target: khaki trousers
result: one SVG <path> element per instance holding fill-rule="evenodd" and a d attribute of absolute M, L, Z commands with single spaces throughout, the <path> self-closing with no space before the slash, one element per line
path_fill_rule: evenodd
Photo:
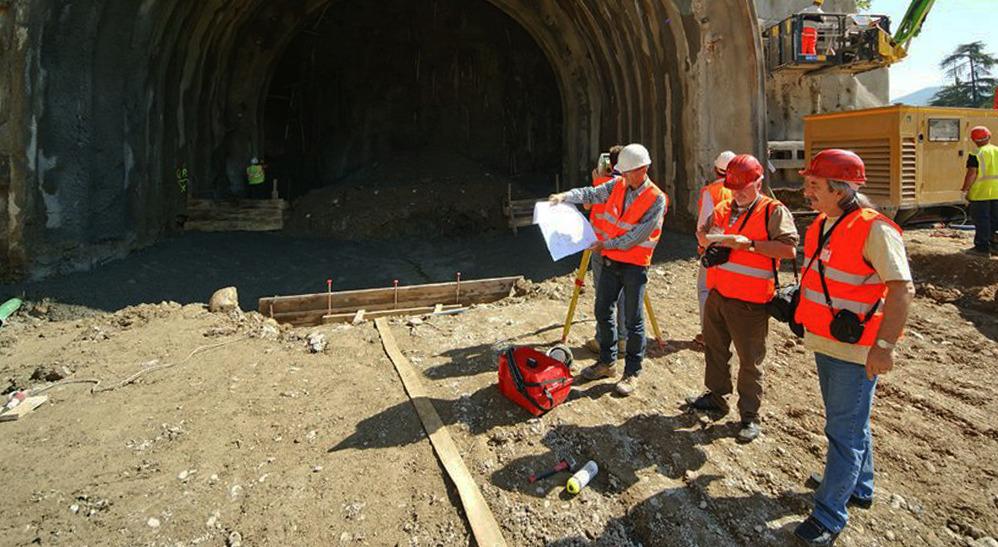
<path fill-rule="evenodd" d="M 713 394 L 717 403 L 727 407 L 723 398 L 733 391 L 729 361 L 733 355 L 730 348 L 733 343 L 739 361 L 737 383 L 738 407 L 742 421 L 757 421 L 763 393 L 763 379 L 762 364 L 765 358 L 769 316 L 763 304 L 755 304 L 725 297 L 713 289 L 707 297 L 704 310 L 703 331 L 706 361 L 705 382 L 706 388 Z"/>

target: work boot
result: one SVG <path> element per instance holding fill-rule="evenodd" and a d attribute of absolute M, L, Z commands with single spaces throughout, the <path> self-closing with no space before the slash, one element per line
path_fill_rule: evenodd
<path fill-rule="evenodd" d="M 597 363 L 582 370 L 581 375 L 587 380 L 596 380 L 616 376 L 615 362 L 614 364 Z"/>
<path fill-rule="evenodd" d="M 992 252 L 989 249 L 976 247 L 968 248 L 964 252 L 971 255 L 975 256 L 990 257 Z"/>
<path fill-rule="evenodd" d="M 686 400 L 687 405 L 691 408 L 702 411 L 726 414 L 729 410 L 726 404 L 717 401 L 721 398 L 716 396 L 712 392 L 708 391 L 697 397 L 688 397 Z"/>
<path fill-rule="evenodd" d="M 753 441 L 760 435 L 760 429 L 758 423 L 754 421 L 741 421 L 741 428 L 738 434 L 737 438 L 739 442 L 746 443 Z"/>
<path fill-rule="evenodd" d="M 847 505 L 857 507 L 861 509 L 868 510 L 872 507 L 873 502 L 873 498 L 863 498 L 856 495 L 852 494 L 847 502 Z M 823 475 L 817 472 L 811 474 L 809 478 L 810 486 L 816 489 L 820 486 L 823 480 Z"/>
<path fill-rule="evenodd" d="M 839 533 L 834 533 L 829 530 L 814 517 L 810 516 L 795 528 L 794 533 L 800 544 L 808 546 L 815 546 L 822 547 L 834 545 Z"/>
<path fill-rule="evenodd" d="M 637 388 L 639 384 L 639 380 L 637 375 L 628 375 L 616 384 L 615 392 L 619 395 L 625 397 L 630 396 Z"/>
<path fill-rule="evenodd" d="M 693 339 L 693 343 L 699 347 L 704 347 L 705 345 L 704 339 L 702 333 L 698 333 Z"/>

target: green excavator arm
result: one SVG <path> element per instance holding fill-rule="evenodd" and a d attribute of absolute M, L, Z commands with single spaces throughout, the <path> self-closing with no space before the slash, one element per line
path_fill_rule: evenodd
<path fill-rule="evenodd" d="M 906 57 L 908 46 L 912 39 L 919 34 L 926 19 L 936 0 L 913 0 L 901 21 L 896 32 L 890 39 L 881 44 L 881 52 L 888 64 L 892 64 Z"/>

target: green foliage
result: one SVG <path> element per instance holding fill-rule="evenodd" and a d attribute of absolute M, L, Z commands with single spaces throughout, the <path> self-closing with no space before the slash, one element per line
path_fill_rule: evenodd
<path fill-rule="evenodd" d="M 856 0 L 856 6 L 857 10 L 870 10 L 871 8 L 872 0 Z"/>
<path fill-rule="evenodd" d="M 936 106 L 947 106 L 984 108 L 991 107 L 997 81 L 992 75 L 992 69 L 998 62 L 998 58 L 984 50 L 984 43 L 978 41 L 959 45 L 954 51 L 939 63 L 953 83 L 940 90 L 929 104 Z"/>

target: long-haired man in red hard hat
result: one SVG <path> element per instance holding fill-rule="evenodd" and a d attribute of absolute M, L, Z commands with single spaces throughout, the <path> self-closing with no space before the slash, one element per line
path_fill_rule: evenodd
<path fill-rule="evenodd" d="M 728 408 L 725 397 L 733 392 L 730 364 L 732 344 L 739 359 L 737 382 L 738 405 L 742 425 L 737 437 L 743 442 L 750 442 L 760 434 L 758 422 L 763 390 L 762 364 L 766 355 L 769 315 L 766 305 L 773 298 L 780 260 L 793 258 L 799 237 L 791 213 L 785 206 L 761 193 L 764 168 L 754 156 L 745 154 L 734 157 L 727 165 L 724 185 L 732 192 L 732 197 L 716 205 L 712 218 L 697 232 L 698 242 L 706 248 L 701 262 L 707 269 L 707 285 L 710 291 L 704 307 L 703 334 L 705 349 L 705 384 L 707 391 L 698 397 L 689 397 L 686 402 L 694 409 L 727 414 Z"/>
<path fill-rule="evenodd" d="M 814 496 L 815 506 L 811 515 L 795 528 L 795 534 L 805 545 L 831 545 L 848 521 L 847 505 L 869 507 L 873 499 L 874 470 L 870 417 L 877 377 L 893 369 L 892 352 L 906 322 L 914 290 L 900 227 L 876 210 L 859 191 L 866 180 L 864 162 L 851 151 L 832 149 L 815 154 L 808 168 L 800 172 L 805 178 L 804 195 L 812 208 L 820 213 L 805 235 L 799 304 L 794 318 L 805 327 L 804 345 L 814 352 L 825 413 L 828 448 L 825 467 Z"/>
<path fill-rule="evenodd" d="M 616 385 L 616 392 L 623 396 L 630 396 L 637 387 L 646 345 L 643 315 L 643 301 L 647 279 L 647 271 L 662 232 L 662 224 L 668 208 L 668 198 L 647 175 L 652 162 L 649 152 L 644 146 L 635 143 L 625 146 L 620 152 L 616 166 L 622 176 L 596 187 L 578 188 L 548 197 L 552 203 L 606 204 L 602 214 L 594 218 L 593 227 L 600 239 L 590 248 L 594 254 L 602 253 L 603 263 L 597 288 L 595 310 L 600 347 L 599 362 L 581 371 L 582 377 L 591 380 L 615 376 L 618 351 L 618 336 L 614 319 L 615 304 L 622 294 L 624 299 L 624 322 L 627 333 L 625 363 L 622 379 Z"/>
<path fill-rule="evenodd" d="M 990 143 L 991 133 L 987 127 L 977 126 L 972 129 L 970 136 L 977 148 L 976 152 L 968 155 L 967 170 L 962 189 L 969 203 L 970 212 L 975 225 L 974 247 L 966 251 L 972 254 L 989 256 L 996 250 L 993 246 L 994 234 L 998 229 L 998 147 Z"/>

